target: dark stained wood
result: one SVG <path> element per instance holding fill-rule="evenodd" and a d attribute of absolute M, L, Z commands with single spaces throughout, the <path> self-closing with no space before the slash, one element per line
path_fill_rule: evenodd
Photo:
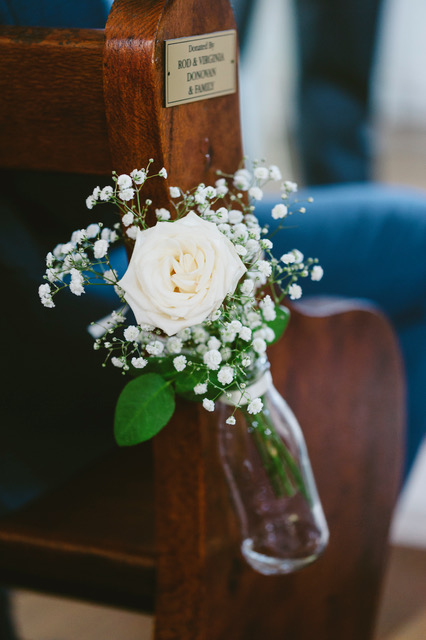
<path fill-rule="evenodd" d="M 120 173 L 145 166 L 150 158 L 155 158 L 154 170 L 166 166 L 170 179 L 158 179 L 149 183 L 149 197 L 159 206 L 170 206 L 168 187 L 175 184 L 186 190 L 200 183 L 213 184 L 217 178 L 216 171 L 234 172 L 242 160 L 238 93 L 170 108 L 164 108 L 164 40 L 236 28 L 228 1 L 186 0 L 163 1 L 115 0 L 105 29 L 104 84 L 106 109 L 110 133 L 111 153 L 116 170 Z M 154 441 L 156 479 L 156 537 L 158 552 L 156 614 L 156 640 L 171 638 L 204 638 L 206 630 L 206 607 L 208 599 L 205 570 L 206 557 L 205 459 L 203 436 L 199 426 L 198 408 L 183 406 L 178 409 L 171 423 Z"/>
<path fill-rule="evenodd" d="M 385 318 L 365 308 L 339 309 L 328 303 L 322 311 L 300 306 L 308 315 L 295 315 L 282 351 L 273 356 L 274 374 L 296 411 L 305 433 L 331 533 L 330 545 L 320 562 L 294 577 L 294 599 L 287 615 L 295 616 L 293 623 L 299 639 L 311 637 L 313 628 L 322 629 L 322 636 L 330 640 L 341 638 L 358 640 L 371 638 L 387 551 L 388 527 L 400 486 L 405 416 L 405 399 L 401 359 L 395 338 Z M 302 614 L 310 602 L 308 617 Z M 305 371 L 308 367 L 313 372 L 308 378 Z M 309 315 L 319 312 L 323 317 Z"/>
<path fill-rule="evenodd" d="M 201 638 L 217 640 L 227 637 L 237 640 L 310 640 L 314 637 L 324 640 L 368 640 L 372 635 L 387 551 L 387 536 L 391 516 L 399 488 L 404 420 L 404 398 L 400 356 L 393 334 L 386 320 L 370 308 L 325 303 L 309 308 L 294 310 L 286 338 L 271 350 L 271 364 L 276 385 L 298 416 L 306 438 L 331 534 L 330 543 L 322 558 L 313 565 L 294 575 L 279 577 L 265 577 L 257 574 L 242 562 L 238 547 L 236 523 L 217 453 L 215 417 L 200 409 L 201 438 L 187 422 L 166 429 L 156 441 L 156 460 L 162 459 L 161 477 L 157 476 L 156 507 L 174 536 L 162 539 L 179 567 L 186 561 L 193 564 L 196 554 L 206 562 L 201 565 L 206 622 L 204 630 L 196 626 L 200 610 L 200 592 L 194 595 L 193 618 L 171 598 L 172 603 L 167 610 L 173 621 L 159 638 Z M 205 514 L 206 543 L 201 549 L 188 544 L 188 529 L 183 514 L 195 499 L 200 501 L 199 515 Z M 181 584 L 180 576 L 191 577 L 181 571 L 168 573 L 167 595 L 180 594 L 191 586 Z M 195 448 L 204 453 L 204 473 L 200 472 L 200 462 L 189 457 Z M 187 622 L 186 634 L 182 631 L 185 618 Z"/>
<path fill-rule="evenodd" d="M 138 609 L 152 613 L 155 599 L 155 564 L 153 466 L 151 443 L 132 448 L 115 450 L 65 485 L 17 512 L 0 519 L 0 583 L 26 587 Z"/>
<path fill-rule="evenodd" d="M 158 170 L 164 165 L 169 173 L 169 180 L 151 183 L 150 197 L 161 206 L 168 206 L 169 198 L 167 188 L 176 184 L 185 190 L 200 183 L 213 184 L 217 178 L 216 171 L 234 172 L 242 160 L 238 93 L 169 108 L 164 108 L 164 40 L 236 28 L 229 4 L 226 0 L 217 0 L 211 3 L 204 0 L 150 0 L 115 0 L 106 26 L 105 71 L 105 97 L 111 144 L 111 152 L 115 169 L 120 173 L 145 166 L 151 157 L 155 160 L 154 168 Z"/>
<path fill-rule="evenodd" d="M 385 556 L 389 520 L 398 489 L 404 404 L 401 365 L 395 339 L 385 319 L 370 309 L 324 305 L 296 308 L 285 339 L 270 352 L 276 385 L 292 406 L 304 429 L 331 532 L 330 547 L 317 563 L 295 575 L 278 578 L 259 576 L 242 562 L 238 548 L 236 523 L 217 453 L 215 417 L 194 405 L 180 403 L 174 418 L 154 441 L 154 472 L 146 462 L 144 447 L 116 454 L 83 477 L 44 500 L 0 523 L 0 580 L 122 602 L 140 600 L 141 606 L 152 606 L 155 596 L 155 640 L 312 640 L 366 640 L 370 639 Z M 163 39 L 228 29 L 234 25 L 227 0 L 116 0 L 106 27 L 103 66 L 104 103 L 100 115 L 102 77 L 100 44 L 104 33 L 50 30 L 3 30 L 0 69 L 14 75 L 14 93 L 5 87 L 2 128 L 10 121 L 14 134 L 7 137 L 0 155 L 1 166 L 106 172 L 112 167 L 121 172 L 144 166 L 151 156 L 169 171 L 169 180 L 153 180 L 151 195 L 158 206 L 168 206 L 168 185 L 188 187 L 215 181 L 215 170 L 235 171 L 242 157 L 237 94 L 166 109 L 163 105 Z M 29 95 L 37 106 L 12 112 L 12 96 L 22 101 Z M 42 75 L 49 69 L 56 79 L 49 89 Z M 80 135 L 80 114 L 84 112 L 85 133 Z M 45 111 L 50 92 L 54 111 Z M 113 494 L 106 500 L 105 483 Z M 155 517 L 151 512 L 155 487 Z M 154 546 L 151 526 L 155 519 Z"/>
<path fill-rule="evenodd" d="M 200 412 L 198 406 L 181 403 L 173 419 L 154 441 L 155 467 L 155 488 L 157 567 L 157 583 L 155 640 L 184 638 L 201 640 L 206 637 L 207 608 L 211 585 L 207 582 L 206 563 L 206 548 L 211 534 L 206 531 L 206 511 L 209 507 L 206 498 L 206 461 L 212 453 L 206 449 L 204 434 L 200 427 Z"/>
<path fill-rule="evenodd" d="M 103 96 L 102 59 L 104 44 L 104 32 L 99 30 L 26 28 L 0 26 L 0 167 L 49 170 L 82 173 L 107 174 L 112 171 Z"/>
<path fill-rule="evenodd" d="M 238 550 L 236 526 L 225 480 L 217 456 L 215 416 L 186 403 L 155 441 L 157 463 L 155 497 L 157 532 L 155 546 L 152 533 L 153 479 L 149 446 L 118 451 L 67 487 L 0 523 L 0 564 L 2 580 L 55 591 L 149 610 L 155 598 L 155 574 L 158 578 L 157 627 L 164 637 L 251 640 L 291 638 L 309 640 L 314 636 L 323 640 L 367 640 L 371 638 L 385 560 L 387 533 L 393 505 L 398 492 L 402 446 L 403 396 L 401 365 L 395 339 L 385 319 L 368 309 L 335 308 L 328 303 L 316 307 L 314 316 L 294 310 L 286 338 L 270 351 L 275 385 L 288 400 L 303 427 L 331 533 L 330 545 L 319 562 L 295 575 L 278 578 L 259 576 L 244 564 Z"/>
<path fill-rule="evenodd" d="M 366 308 L 340 307 L 326 303 L 313 309 L 295 310 L 285 339 L 271 350 L 271 363 L 275 383 L 297 415 L 306 438 L 319 490 L 330 529 L 330 543 L 322 558 L 313 565 L 294 575 L 278 578 L 258 576 L 234 560 L 234 588 L 225 587 L 231 573 L 217 587 L 217 597 L 223 596 L 210 612 L 209 639 L 225 637 L 225 631 L 235 640 L 280 639 L 309 640 L 313 637 L 329 640 L 366 640 L 372 637 L 381 581 L 386 561 L 388 527 L 399 488 L 404 420 L 404 398 L 400 357 L 394 337 L 385 318 Z"/>

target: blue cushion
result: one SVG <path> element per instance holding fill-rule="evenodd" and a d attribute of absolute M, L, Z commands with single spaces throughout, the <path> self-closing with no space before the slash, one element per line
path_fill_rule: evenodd
<path fill-rule="evenodd" d="M 56 2 L 49 0 L 0 0 L 0 24 L 27 26 L 36 26 L 66 28 L 104 28 L 113 0 L 63 0 Z"/>

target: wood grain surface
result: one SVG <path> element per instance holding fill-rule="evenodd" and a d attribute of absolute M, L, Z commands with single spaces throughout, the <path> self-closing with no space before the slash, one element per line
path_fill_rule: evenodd
<path fill-rule="evenodd" d="M 366 640 L 373 637 L 375 618 L 387 553 L 388 528 L 399 486 L 404 416 L 404 398 L 400 357 L 393 335 L 386 320 L 371 309 L 334 307 L 327 302 L 311 311 L 294 310 L 286 338 L 271 350 L 272 373 L 277 387 L 295 411 L 305 434 L 320 494 L 330 529 L 330 543 L 323 556 L 315 564 L 293 575 L 269 578 L 257 574 L 244 563 L 239 552 L 236 523 L 217 453 L 214 416 L 200 410 L 201 439 L 187 421 L 170 423 L 156 441 L 156 458 L 161 470 L 157 483 L 157 525 L 175 533 L 171 539 L 163 535 L 172 557 L 165 585 L 171 603 L 165 620 L 158 620 L 157 637 L 250 640 L 310 640 L 314 637 L 324 640 Z M 190 588 L 180 583 L 181 572 L 173 573 L 173 567 L 195 562 L 196 553 L 204 561 L 191 584 L 199 580 L 194 609 L 179 606 L 172 596 Z M 198 518 L 205 517 L 205 527 L 198 522 L 196 530 L 184 518 L 196 497 L 199 501 Z M 200 461 L 196 466 L 190 456 L 194 446 L 203 450 L 204 474 L 200 473 Z M 196 546 L 196 538 L 202 540 L 203 530 L 206 534 L 205 544 Z M 203 613 L 205 628 L 201 628 L 198 616 Z M 160 573 L 158 588 L 163 589 Z M 204 609 L 200 597 L 205 597 Z"/>
<path fill-rule="evenodd" d="M 154 609 L 156 564 L 154 524 L 153 460 L 151 443 L 132 448 L 117 449 L 62 486 L 16 512 L 2 518 L 0 522 L 0 578 L 2 583 L 50 592 L 61 595 L 81 598 L 152 613 Z"/>
<path fill-rule="evenodd" d="M 169 206 L 168 186 L 178 185 L 185 190 L 200 183 L 213 184 L 217 178 L 216 171 L 234 172 L 242 160 L 238 93 L 169 108 L 164 107 L 164 39 L 204 34 L 234 28 L 235 24 L 229 3 L 224 0 L 208 3 L 204 0 L 145 1 L 133 0 L 115 0 L 106 27 L 106 44 L 104 60 L 105 71 L 104 89 L 113 163 L 118 172 L 127 171 L 145 166 L 151 157 L 155 160 L 154 166 L 157 170 L 165 166 L 169 174 L 169 181 L 151 182 L 149 197 L 160 206 Z"/>
<path fill-rule="evenodd" d="M 108 141 L 108 136 L 103 95 L 102 62 L 104 43 L 104 33 L 100 30 L 27 28 L 0 26 L 0 166 L 5 168 L 46 170 L 79 173 L 108 174 L 112 169 Z"/>

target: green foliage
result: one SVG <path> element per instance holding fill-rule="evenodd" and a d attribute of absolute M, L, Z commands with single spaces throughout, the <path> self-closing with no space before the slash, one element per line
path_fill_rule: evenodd
<path fill-rule="evenodd" d="M 202 383 L 206 382 L 206 371 L 204 367 L 197 368 L 197 366 L 189 368 L 187 368 L 178 374 L 175 380 L 176 393 L 187 400 L 200 402 L 200 395 L 195 394 L 193 390 L 196 385 Z M 201 396 L 204 397 L 210 397 L 217 393 L 209 384 L 207 390 L 207 392 Z"/>
<path fill-rule="evenodd" d="M 177 394 L 184 394 L 187 392 L 192 390 L 196 385 L 205 381 L 206 376 L 206 372 L 204 368 L 199 369 L 195 367 L 188 367 L 180 372 L 176 378 L 175 382 L 176 390 Z"/>
<path fill-rule="evenodd" d="M 138 444 L 155 436 L 169 421 L 174 413 L 175 405 L 174 392 L 171 384 L 167 382 L 159 374 L 149 373 L 137 377 L 128 383 L 121 392 L 117 404 L 115 413 L 114 432 L 117 443 L 121 446 L 130 446 Z"/>
<path fill-rule="evenodd" d="M 267 326 L 274 330 L 275 336 L 274 340 L 273 340 L 267 344 L 272 344 L 276 342 L 281 338 L 285 331 L 288 325 L 290 318 L 290 312 L 288 308 L 283 306 L 275 306 L 276 316 L 275 320 L 267 322 Z"/>
<path fill-rule="evenodd" d="M 176 371 L 173 365 L 173 358 L 176 356 L 164 356 L 158 357 L 150 356 L 148 359 L 148 363 L 144 369 L 144 375 L 149 373 L 153 373 L 157 374 L 167 381 L 173 379 L 176 375 Z M 132 368 L 137 376 L 141 376 L 141 370 Z"/>

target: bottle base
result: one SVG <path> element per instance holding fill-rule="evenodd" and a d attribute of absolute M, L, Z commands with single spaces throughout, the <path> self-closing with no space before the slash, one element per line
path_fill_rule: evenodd
<path fill-rule="evenodd" d="M 241 551 L 248 564 L 256 571 L 264 575 L 283 575 L 292 573 L 314 562 L 323 552 L 325 545 L 316 552 L 303 557 L 285 558 L 281 558 L 265 555 L 254 550 L 254 544 L 252 539 L 248 538 L 243 541 L 241 547 Z"/>

